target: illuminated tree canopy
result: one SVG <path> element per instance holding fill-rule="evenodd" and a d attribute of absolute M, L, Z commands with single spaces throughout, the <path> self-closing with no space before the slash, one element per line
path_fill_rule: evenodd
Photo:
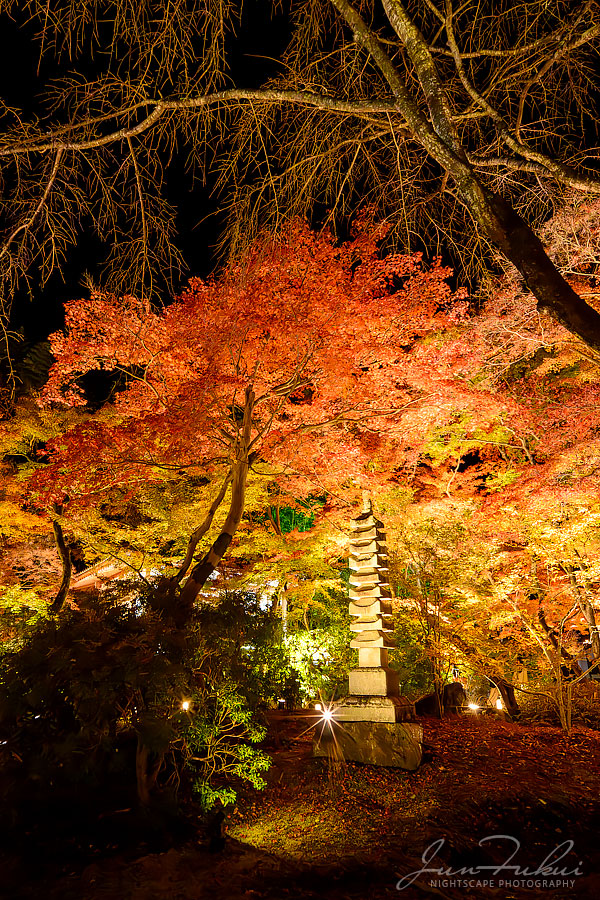
<path fill-rule="evenodd" d="M 51 423 L 28 478 L 10 489 L 13 501 L 48 517 L 70 535 L 82 535 L 95 557 L 114 553 L 135 571 L 153 569 L 163 576 L 155 601 L 185 618 L 213 569 L 233 553 L 233 570 L 254 569 L 253 577 L 289 579 L 309 603 L 316 589 L 301 573 L 312 566 L 315 582 L 336 580 L 327 562 L 344 556 L 344 523 L 361 488 L 372 488 L 395 529 L 422 516 L 462 523 L 466 537 L 455 547 L 457 571 L 466 571 L 468 558 L 512 585 L 515 571 L 502 562 L 502 547 L 514 540 L 525 556 L 508 556 L 516 564 L 529 566 L 528 579 L 541 584 L 537 568 L 545 558 L 554 574 L 538 598 L 562 591 L 578 602 L 577 586 L 594 584 L 595 563 L 586 547 L 595 545 L 596 495 L 597 361 L 584 344 L 548 317 L 541 317 L 515 281 L 508 278 L 477 314 L 460 291 L 453 293 L 447 283 L 449 271 L 437 262 L 426 268 L 418 256 L 380 255 L 386 230 L 366 224 L 345 244 L 293 222 L 280 238 L 262 239 L 241 266 L 232 266 L 216 280 L 191 279 L 188 288 L 161 313 L 133 297 L 98 295 L 69 304 L 65 329 L 51 338 L 57 360 L 42 395 L 39 415 Z M 284 536 L 276 511 L 311 496 L 324 498 L 313 509 L 311 530 Z M 116 380 L 116 393 L 95 413 L 86 406 L 82 377 L 95 370 Z M 586 297 L 593 279 L 580 274 L 571 278 L 574 290 Z M 15 423 L 5 422 L 3 444 L 8 449 L 15 441 Z M 586 214 L 571 225 L 589 236 Z M 20 427 L 35 434 L 30 411 Z M 554 254 L 565 250 L 558 225 Z M 558 517 L 558 527 L 545 530 L 539 523 Z M 487 600 L 476 615 L 490 615 Z"/>

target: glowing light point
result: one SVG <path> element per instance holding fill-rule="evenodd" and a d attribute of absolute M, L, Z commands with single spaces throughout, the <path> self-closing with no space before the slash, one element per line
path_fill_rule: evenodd
<path fill-rule="evenodd" d="M 333 711 L 330 709 L 326 709 L 322 710 L 322 717 L 324 721 L 331 721 L 333 717 Z"/>
<path fill-rule="evenodd" d="M 502 700 L 501 699 L 497 699 L 496 702 L 496 707 L 498 710 L 502 710 L 503 708 Z"/>
<path fill-rule="evenodd" d="M 184 700 L 181 705 L 181 709 L 186 712 L 189 711 L 191 705 L 189 700 Z"/>
<path fill-rule="evenodd" d="M 479 709 L 480 708 L 477 704 L 473 703 L 469 703 L 468 706 L 468 708 L 474 711 Z"/>
<path fill-rule="evenodd" d="M 315 703 L 314 708 L 317 711 L 322 711 L 322 705 L 319 703 Z"/>

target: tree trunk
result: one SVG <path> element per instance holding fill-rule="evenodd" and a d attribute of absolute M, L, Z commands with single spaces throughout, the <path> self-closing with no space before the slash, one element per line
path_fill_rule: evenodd
<path fill-rule="evenodd" d="M 138 736 L 136 751 L 136 773 L 137 793 L 139 802 L 142 807 L 146 807 L 150 804 L 152 793 L 156 785 L 158 775 L 162 762 L 162 757 L 155 759 L 153 763 L 150 762 L 151 755 L 148 749 L 143 743 L 141 737 Z"/>
<path fill-rule="evenodd" d="M 249 386 L 246 393 L 243 419 L 239 433 L 236 451 L 236 460 L 232 466 L 231 495 L 229 510 L 221 531 L 208 552 L 193 568 L 179 595 L 172 614 L 175 624 L 182 628 L 190 618 L 195 600 L 209 577 L 214 571 L 225 554 L 240 523 L 245 506 L 245 494 L 250 461 L 251 427 L 255 396 L 252 390 Z"/>
<path fill-rule="evenodd" d="M 148 760 L 148 749 L 144 745 L 138 736 L 136 751 L 136 771 L 137 793 L 140 805 L 145 807 L 149 805 L 150 797 L 150 786 L 148 782 L 147 772 Z"/>
<path fill-rule="evenodd" d="M 572 662 L 573 658 L 572 654 L 566 650 L 561 641 L 560 643 L 555 631 L 548 625 L 545 615 L 545 612 L 542 607 L 539 607 L 537 617 L 544 632 L 557 653 L 565 660 Z"/>
<path fill-rule="evenodd" d="M 352 28 L 356 41 L 364 46 L 386 79 L 395 97 L 396 108 L 402 113 L 413 136 L 453 179 L 473 218 L 485 234 L 505 255 L 520 273 L 538 302 L 539 310 L 546 312 L 596 350 L 600 350 L 600 314 L 586 304 L 565 280 L 544 251 L 543 246 L 531 228 L 504 199 L 487 188 L 468 161 L 466 150 L 461 144 L 452 119 L 452 110 L 427 42 L 399 0 L 383 0 L 386 14 L 412 62 L 428 108 L 430 120 L 426 117 L 405 84 L 405 77 L 395 66 L 376 34 L 347 0 L 330 0 Z"/>
<path fill-rule="evenodd" d="M 469 179 L 463 178 L 459 187 L 475 219 L 489 237 L 502 251 L 523 277 L 528 288 L 536 298 L 539 311 L 547 313 L 572 333 L 577 335 L 594 349 L 600 350 L 600 315 L 573 290 L 548 257 L 540 240 L 530 226 L 521 218 L 507 201 L 483 187 L 471 172 Z"/>
<path fill-rule="evenodd" d="M 58 518 L 54 518 L 52 523 L 56 544 L 62 564 L 63 572 L 61 584 L 56 596 L 48 609 L 53 616 L 59 613 L 63 605 L 70 587 L 71 580 L 72 566 L 70 552 L 65 542 L 63 530 Z M 63 510 L 63 506 L 55 503 L 53 506 L 53 511 L 56 516 L 62 515 Z"/>
<path fill-rule="evenodd" d="M 502 697 L 504 704 L 506 710 L 511 717 L 517 717 L 520 713 L 520 708 L 515 696 L 515 691 L 513 685 L 509 683 L 506 679 L 497 677 L 494 681 L 498 688 Z"/>
<path fill-rule="evenodd" d="M 575 592 L 578 604 L 588 626 L 589 634 L 594 660 L 600 659 L 600 636 L 595 615 L 595 611 L 588 597 L 577 582 L 573 568 L 569 569 L 569 578 Z"/>

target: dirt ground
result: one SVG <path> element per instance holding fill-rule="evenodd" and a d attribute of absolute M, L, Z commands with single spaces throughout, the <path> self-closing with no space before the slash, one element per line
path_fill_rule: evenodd
<path fill-rule="evenodd" d="M 249 900 L 401 898 L 575 898 L 589 900 L 600 896 L 600 732 L 577 727 L 568 738 L 557 728 L 522 726 L 477 716 L 452 716 L 444 720 L 424 719 L 426 754 L 416 773 L 351 764 L 335 765 L 312 758 L 312 721 L 306 717 L 273 714 L 269 735 L 272 762 L 266 791 L 244 790 L 224 823 L 225 845 L 221 852 L 209 852 L 204 831 L 161 852 L 149 852 L 149 846 L 106 854 L 90 852 L 87 859 L 55 860 L 38 867 L 26 854 L 2 864 L 4 894 L 12 900 L 205 900 Z M 419 872 L 425 866 L 442 872 Z"/>

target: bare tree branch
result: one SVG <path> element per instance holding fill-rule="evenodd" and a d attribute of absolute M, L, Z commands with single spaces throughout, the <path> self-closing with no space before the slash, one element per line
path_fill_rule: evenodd
<path fill-rule="evenodd" d="M 59 147 L 56 151 L 53 166 L 41 197 L 32 213 L 11 232 L 5 240 L 0 248 L 0 260 L 8 254 L 12 243 L 19 235 L 25 236 L 32 227 L 43 210 L 47 202 L 57 177 L 64 149 Z"/>

